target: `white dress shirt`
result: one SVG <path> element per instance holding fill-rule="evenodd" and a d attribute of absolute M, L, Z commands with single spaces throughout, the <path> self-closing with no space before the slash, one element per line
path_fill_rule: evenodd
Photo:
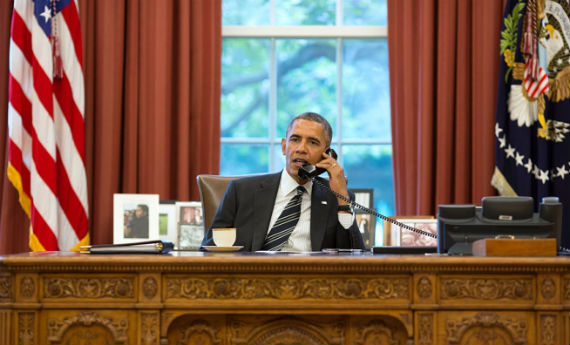
<path fill-rule="evenodd" d="M 312 181 L 309 181 L 303 185 L 306 191 L 302 196 L 301 209 L 301 214 L 298 222 L 295 228 L 289 237 L 288 241 L 283 246 L 282 251 L 292 251 L 307 252 L 312 250 L 310 232 L 310 225 Z M 299 185 L 284 169 L 282 173 L 269 226 L 266 233 L 268 233 L 289 201 L 296 193 L 296 189 Z M 352 215 L 348 213 L 338 213 L 339 221 L 344 228 L 348 229 L 352 223 Z"/>

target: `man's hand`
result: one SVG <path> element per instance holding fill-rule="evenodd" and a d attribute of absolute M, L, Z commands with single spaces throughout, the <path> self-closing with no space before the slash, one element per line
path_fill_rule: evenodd
<path fill-rule="evenodd" d="M 315 165 L 318 167 L 326 169 L 329 175 L 329 182 L 331 190 L 344 196 L 349 199 L 348 191 L 347 186 L 347 180 L 344 173 L 344 170 L 333 157 L 323 152 L 322 155 L 323 159 Z M 338 205 L 345 205 L 349 203 L 337 197 Z"/>

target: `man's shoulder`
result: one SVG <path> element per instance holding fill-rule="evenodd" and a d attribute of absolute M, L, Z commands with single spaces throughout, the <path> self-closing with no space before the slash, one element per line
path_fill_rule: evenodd
<path fill-rule="evenodd" d="M 320 195 L 324 197 L 329 198 L 336 199 L 336 197 L 330 190 L 330 186 L 329 181 L 328 179 L 318 176 L 314 179 L 313 183 L 314 187 L 313 188 L 314 195 Z M 348 188 L 348 192 L 350 199 L 354 200 L 354 193 L 349 189 Z"/>
<path fill-rule="evenodd" d="M 248 175 L 240 177 L 236 179 L 231 182 L 237 185 L 251 185 L 263 183 L 273 183 L 280 180 L 281 171 L 278 173 L 258 174 L 252 175 Z"/>
<path fill-rule="evenodd" d="M 316 176 L 313 183 L 322 184 L 329 186 L 329 180 L 327 178 L 319 177 L 321 176 Z"/>

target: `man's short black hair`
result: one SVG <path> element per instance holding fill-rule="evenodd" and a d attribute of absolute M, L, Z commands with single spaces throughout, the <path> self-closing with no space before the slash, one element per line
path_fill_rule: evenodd
<path fill-rule="evenodd" d="M 330 147 L 332 139 L 332 128 L 330 124 L 324 117 L 317 113 L 311 112 L 306 112 L 296 116 L 291 120 L 287 129 L 286 134 L 288 134 L 292 127 L 294 122 L 301 119 L 316 122 L 324 126 L 326 138 L 326 147 Z"/>
<path fill-rule="evenodd" d="M 137 207 L 140 207 L 144 213 L 144 214 L 148 214 L 148 205 L 144 204 L 138 204 Z"/>

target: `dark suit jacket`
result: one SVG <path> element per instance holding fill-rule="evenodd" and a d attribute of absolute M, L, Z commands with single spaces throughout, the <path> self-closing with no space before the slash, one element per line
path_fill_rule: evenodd
<path fill-rule="evenodd" d="M 281 173 L 275 173 L 243 178 L 232 181 L 227 188 L 222 201 L 214 217 L 212 224 L 205 235 L 202 245 L 214 245 L 212 237 L 212 228 L 229 227 L 236 227 L 236 245 L 244 246 L 246 251 L 254 251 L 262 249 L 272 213 L 280 181 Z M 311 205 L 311 222 L 310 226 L 311 246 L 313 251 L 319 251 L 324 248 L 355 248 L 364 249 L 364 243 L 356 222 L 348 229 L 344 229 L 338 221 L 337 201 L 335 195 L 313 182 Z M 323 182 L 328 186 L 328 180 L 317 178 Z M 355 196 L 351 195 L 351 200 Z"/>
<path fill-rule="evenodd" d="M 139 218 L 135 217 L 133 220 L 129 222 L 127 226 L 131 228 L 131 231 L 128 236 L 125 236 L 125 238 L 141 238 L 145 239 L 149 237 L 149 219 L 148 214 L 144 216 Z"/>

